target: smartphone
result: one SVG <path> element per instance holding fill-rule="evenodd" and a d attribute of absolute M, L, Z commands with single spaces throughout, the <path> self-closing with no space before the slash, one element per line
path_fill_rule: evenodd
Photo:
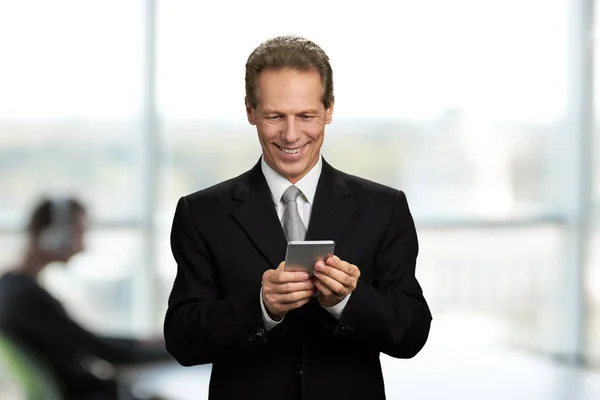
<path fill-rule="evenodd" d="M 294 272 L 297 271 L 306 271 L 311 277 L 313 274 L 314 266 L 317 261 L 326 259 L 334 255 L 335 242 L 330 240 L 323 241 L 292 241 L 288 242 L 285 260 L 285 270 Z"/>

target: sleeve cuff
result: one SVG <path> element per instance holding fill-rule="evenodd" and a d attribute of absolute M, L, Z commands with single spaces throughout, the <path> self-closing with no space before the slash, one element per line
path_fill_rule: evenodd
<path fill-rule="evenodd" d="M 331 307 L 327 307 L 323 306 L 322 307 L 327 311 L 337 320 L 339 320 L 345 308 L 352 293 L 350 293 L 341 301 L 337 304 Z M 261 299 L 262 299 L 262 291 L 261 293 Z M 261 304 L 262 304 L 262 300 L 261 300 Z"/>
<path fill-rule="evenodd" d="M 267 331 L 271 330 L 273 328 L 283 321 L 284 317 L 282 317 L 280 321 L 275 321 L 269 316 L 262 299 L 262 294 L 263 290 L 261 286 L 259 302 L 260 300 L 260 302 L 262 313 L 262 317 Z"/>

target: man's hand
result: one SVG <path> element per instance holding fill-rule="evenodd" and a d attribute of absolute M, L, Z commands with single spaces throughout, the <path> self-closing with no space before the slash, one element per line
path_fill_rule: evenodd
<path fill-rule="evenodd" d="M 289 311 L 300 307 L 307 303 L 315 292 L 315 287 L 313 283 L 309 278 L 308 274 L 304 272 L 292 272 L 284 270 L 284 262 L 281 262 L 276 270 L 268 270 L 263 274 L 262 281 L 262 299 L 265 306 L 271 317 L 275 320 L 279 320 Z"/>
<path fill-rule="evenodd" d="M 318 261 L 315 266 L 313 282 L 317 288 L 321 293 L 319 300 L 320 304 L 326 307 L 331 307 L 336 305 L 348 295 L 355 290 L 360 275 L 360 271 L 357 266 L 341 260 L 336 256 L 331 256 L 324 261 Z"/>

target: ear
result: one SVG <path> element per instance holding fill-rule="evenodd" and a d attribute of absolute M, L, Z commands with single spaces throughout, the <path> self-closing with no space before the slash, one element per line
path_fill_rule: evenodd
<path fill-rule="evenodd" d="M 256 125 L 256 112 L 254 108 L 249 104 L 247 97 L 244 97 L 246 110 L 248 122 L 252 125 Z"/>
<path fill-rule="evenodd" d="M 332 98 L 332 100 L 329 108 L 327 109 L 326 110 L 326 116 L 325 123 L 327 124 L 331 123 L 334 107 L 335 98 Z"/>

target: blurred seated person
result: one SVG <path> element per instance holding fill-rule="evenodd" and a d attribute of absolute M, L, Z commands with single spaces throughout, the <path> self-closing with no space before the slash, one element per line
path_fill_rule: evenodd
<path fill-rule="evenodd" d="M 128 388 L 119 387 L 114 377 L 101 378 L 92 372 L 92 365 L 105 365 L 115 366 L 170 359 L 162 341 L 141 341 L 123 338 L 104 338 L 89 332 L 70 317 L 57 299 L 38 284 L 37 276 L 49 263 L 58 262 L 65 264 L 75 255 L 83 251 L 86 226 L 86 212 L 84 206 L 75 199 L 42 200 L 33 211 L 27 229 L 28 239 L 25 252 L 19 264 L 12 270 L 0 278 L 0 329 L 2 333 L 25 346 L 46 363 L 54 374 L 67 399 L 100 399 L 104 400 L 119 399 L 137 399 Z"/>

